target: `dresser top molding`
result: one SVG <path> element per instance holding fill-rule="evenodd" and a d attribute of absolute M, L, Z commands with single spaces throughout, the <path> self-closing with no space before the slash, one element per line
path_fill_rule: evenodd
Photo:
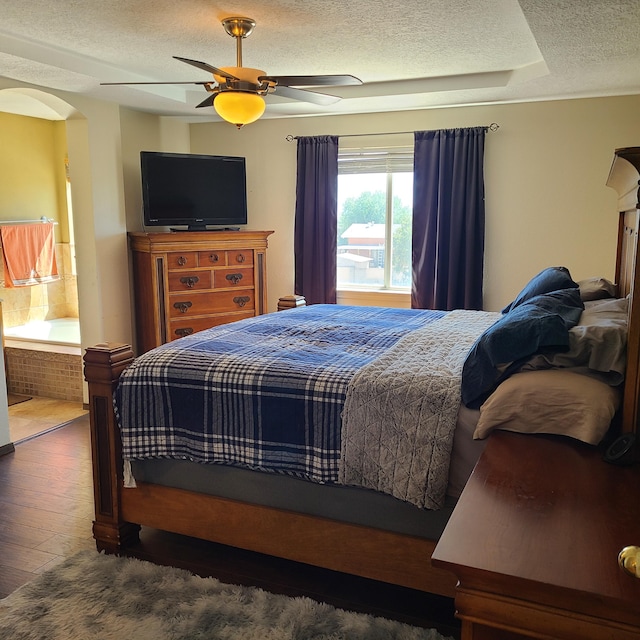
<path fill-rule="evenodd" d="M 137 251 L 156 252 L 185 251 L 185 243 L 188 243 L 189 249 L 195 251 L 202 250 L 206 251 L 216 245 L 231 249 L 263 249 L 267 247 L 268 237 L 275 231 L 246 231 L 205 231 L 189 232 L 185 231 L 169 232 L 129 232 L 128 235 L 132 249 Z"/>

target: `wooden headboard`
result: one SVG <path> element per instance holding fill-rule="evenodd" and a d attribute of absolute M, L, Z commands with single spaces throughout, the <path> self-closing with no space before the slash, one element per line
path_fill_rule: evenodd
<path fill-rule="evenodd" d="M 640 433 L 639 417 L 640 411 L 640 295 L 634 296 L 635 291 L 640 291 L 640 272 L 638 262 L 638 247 L 640 204 L 640 147 L 631 147 L 616 150 L 608 179 L 606 184 L 618 193 L 618 241 L 615 276 L 619 295 L 624 296 L 630 295 L 628 344 L 627 349 L 627 368 L 625 382 L 622 418 L 622 431 Z"/>

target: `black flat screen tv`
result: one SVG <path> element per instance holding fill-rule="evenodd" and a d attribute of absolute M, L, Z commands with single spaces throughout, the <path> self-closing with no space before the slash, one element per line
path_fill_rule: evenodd
<path fill-rule="evenodd" d="M 247 223 L 246 180 L 245 158 L 241 157 L 188 154 L 142 151 L 140 155 L 143 199 L 143 221 L 145 226 L 186 226 L 188 230 L 206 230 L 209 225 L 232 229 Z"/>

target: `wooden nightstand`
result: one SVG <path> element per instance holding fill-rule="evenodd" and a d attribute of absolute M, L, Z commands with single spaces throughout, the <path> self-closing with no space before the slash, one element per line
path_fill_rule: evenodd
<path fill-rule="evenodd" d="M 614 467 L 602 461 L 600 452 L 594 448 L 568 439 L 497 432 L 492 435 L 432 556 L 433 565 L 453 571 L 459 581 L 456 592 L 457 615 L 462 619 L 462 640 L 501 640 L 521 638 L 536 638 L 569 640 L 640 639 L 640 580 L 625 573 L 618 566 L 617 555 L 627 545 L 640 545 L 640 467 Z"/>

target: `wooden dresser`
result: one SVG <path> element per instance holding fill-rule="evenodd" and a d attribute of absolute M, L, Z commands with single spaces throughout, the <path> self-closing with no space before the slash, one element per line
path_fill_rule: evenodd
<path fill-rule="evenodd" d="M 625 573 L 618 565 L 618 554 L 625 546 L 640 545 L 640 466 L 616 467 L 605 463 L 597 449 L 563 438 L 497 432 L 492 434 L 432 556 L 433 565 L 453 571 L 459 581 L 456 592 L 456 610 L 462 621 L 462 640 L 504 640 L 529 638 L 571 640 L 628 640 L 640 638 L 640 580 Z"/>
<path fill-rule="evenodd" d="M 142 353 L 162 344 L 206 328 L 265 313 L 267 309 L 266 286 L 266 260 L 267 238 L 273 231 L 203 231 L 205 232 L 129 233 L 129 241 L 133 260 L 134 282 L 134 300 L 136 316 L 137 352 Z"/>

